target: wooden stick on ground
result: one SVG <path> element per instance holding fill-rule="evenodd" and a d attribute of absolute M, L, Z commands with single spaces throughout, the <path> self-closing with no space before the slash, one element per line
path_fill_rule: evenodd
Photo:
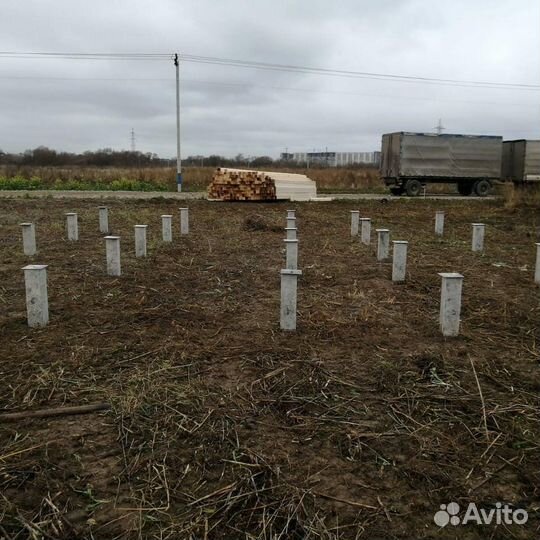
<path fill-rule="evenodd" d="M 0 422 L 11 422 L 23 419 L 32 418 L 41 418 L 57 416 L 75 415 L 110 409 L 111 408 L 110 403 L 100 402 L 92 404 L 76 406 L 70 406 L 36 410 L 31 410 L 9 413 L 0 414 Z"/>
<path fill-rule="evenodd" d="M 489 431 L 487 423 L 486 407 L 482 391 L 480 384 L 474 364 L 471 356 L 469 354 L 469 358 L 472 369 L 477 386 L 482 406 L 482 411 L 484 427 L 486 440 L 489 447 L 490 442 Z"/>
<path fill-rule="evenodd" d="M 354 501 L 338 498 L 324 493 L 313 491 L 313 495 L 332 500 L 349 505 L 361 508 L 377 510 L 377 507 L 361 503 Z"/>

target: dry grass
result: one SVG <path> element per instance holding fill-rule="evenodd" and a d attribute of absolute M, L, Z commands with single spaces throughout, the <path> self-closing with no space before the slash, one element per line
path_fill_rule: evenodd
<path fill-rule="evenodd" d="M 540 183 L 522 184 L 505 183 L 501 186 L 500 191 L 504 199 L 506 208 L 510 209 L 522 207 L 540 207 Z"/>
<path fill-rule="evenodd" d="M 179 214 L 173 202 L 109 202 L 112 232 L 122 236 L 122 277 L 106 277 L 103 238 L 97 231 L 97 201 L 18 200 L 1 202 L 0 274 L 1 407 L 5 412 L 103 401 L 112 404 L 110 412 L 0 424 L 0 536 L 7 538 L 104 538 L 312 540 L 344 540 L 361 538 L 530 539 L 537 533 L 540 474 L 539 388 L 540 301 L 531 279 L 538 211 L 527 208 L 507 209 L 492 202 L 445 202 L 447 232 L 442 240 L 433 234 L 433 215 L 442 202 L 420 201 L 296 204 L 300 240 L 299 327 L 296 333 L 279 332 L 279 270 L 283 264 L 283 232 L 286 204 L 191 202 L 191 234 L 185 239 L 176 234 L 172 246 L 160 243 L 160 214 Z M 19 222 L 36 221 L 39 251 L 35 262 L 49 263 L 51 322 L 47 328 L 31 331 L 26 327 L 21 267 L 29 261 L 21 254 Z M 392 238 L 410 240 L 408 282 L 394 287 L 389 280 L 390 266 L 375 261 L 374 250 L 349 239 L 349 210 L 355 208 L 392 231 Z M 486 508 L 501 500 L 530 510 L 528 525 L 436 529 L 431 518 L 441 503 L 473 501 Z M 461 337 L 444 340 L 437 326 L 440 282 L 437 271 L 459 270 L 465 274 Z M 133 224 L 149 224 L 149 256 L 144 261 L 133 257 Z M 486 252 L 481 255 L 470 252 L 470 222 L 486 222 Z M 63 212 L 79 211 L 81 240 L 72 244 L 64 239 Z"/>
<path fill-rule="evenodd" d="M 2 166 L 0 170 L 0 177 L 8 178 L 19 177 L 25 179 L 39 178 L 44 188 L 50 188 L 60 183 L 78 182 L 83 183 L 108 183 L 120 180 L 126 180 L 151 184 L 172 191 L 176 189 L 176 173 L 174 167 L 144 168 L 137 169 L 78 167 L 71 168 L 53 167 L 24 167 Z M 318 188 L 322 191 L 375 191 L 384 192 L 385 189 L 379 178 L 377 169 L 360 168 L 358 169 L 311 169 L 307 170 L 291 169 L 279 169 L 280 171 L 307 174 L 317 182 Z M 183 170 L 184 178 L 184 188 L 188 191 L 205 191 L 211 180 L 215 169 L 211 167 L 188 167 Z"/>
<path fill-rule="evenodd" d="M 4 178 L 21 178 L 21 188 L 26 184 L 23 180 L 40 179 L 40 189 L 76 189 L 81 190 L 102 189 L 114 182 L 120 185 L 115 189 L 163 190 L 176 191 L 176 172 L 174 167 L 137 168 L 57 167 L 30 167 L 0 166 L 0 181 Z M 352 192 L 375 193 L 388 193 L 388 190 L 380 178 L 378 169 L 367 167 L 347 168 L 275 169 L 281 172 L 306 174 L 317 182 L 317 188 L 320 193 L 345 193 Z M 183 191 L 205 191 L 210 183 L 215 169 L 211 167 L 187 167 L 183 169 L 184 182 Z M 514 189 L 510 184 L 500 185 L 495 188 L 496 193 L 512 199 L 508 204 L 517 204 L 517 198 L 527 203 L 526 196 L 520 194 L 519 188 Z M 427 184 L 427 194 L 457 193 L 456 184 Z M 131 189 L 129 183 L 134 183 Z M 121 186 L 122 181 L 126 186 Z"/>

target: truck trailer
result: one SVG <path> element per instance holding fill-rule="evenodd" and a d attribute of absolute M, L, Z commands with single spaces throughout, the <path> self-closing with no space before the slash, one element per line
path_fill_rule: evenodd
<path fill-rule="evenodd" d="M 533 182 L 540 183 L 540 140 L 529 140 L 519 139 L 521 140 L 503 141 L 502 170 L 502 181 L 511 181 L 519 184 Z"/>
<path fill-rule="evenodd" d="M 397 132 L 383 135 L 380 173 L 385 183 L 393 194 L 398 195 L 405 193 L 410 196 L 418 196 L 427 183 L 456 183 L 459 194 L 466 195 L 473 193 L 479 196 L 485 196 L 490 193 L 494 182 L 501 179 L 502 136 L 478 136 L 468 135 Z"/>

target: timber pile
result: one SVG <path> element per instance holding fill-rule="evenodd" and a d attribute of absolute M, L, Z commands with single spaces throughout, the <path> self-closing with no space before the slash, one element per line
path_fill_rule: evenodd
<path fill-rule="evenodd" d="M 267 200 L 276 200 L 276 189 L 273 180 L 263 172 L 243 170 L 235 170 L 218 168 L 214 174 L 212 183 L 208 186 L 208 198 L 226 201 Z"/>
<path fill-rule="evenodd" d="M 208 199 L 227 201 L 265 200 L 288 199 L 293 201 L 310 200 L 317 196 L 316 183 L 304 175 L 300 174 L 221 168 L 217 168 L 214 174 L 212 183 L 208 186 Z"/>

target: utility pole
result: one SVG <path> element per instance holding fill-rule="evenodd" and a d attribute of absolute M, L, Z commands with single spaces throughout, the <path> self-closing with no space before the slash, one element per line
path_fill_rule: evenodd
<path fill-rule="evenodd" d="M 134 128 L 132 128 L 131 133 L 131 152 L 133 152 L 133 154 L 136 150 L 135 137 L 135 133 Z"/>
<path fill-rule="evenodd" d="M 176 177 L 177 185 L 177 191 L 180 192 L 182 191 L 182 178 L 181 155 L 180 128 L 180 98 L 179 75 L 179 60 L 178 53 L 175 53 L 174 58 L 174 63 L 176 71 L 176 120 L 177 142 L 177 173 Z"/>

